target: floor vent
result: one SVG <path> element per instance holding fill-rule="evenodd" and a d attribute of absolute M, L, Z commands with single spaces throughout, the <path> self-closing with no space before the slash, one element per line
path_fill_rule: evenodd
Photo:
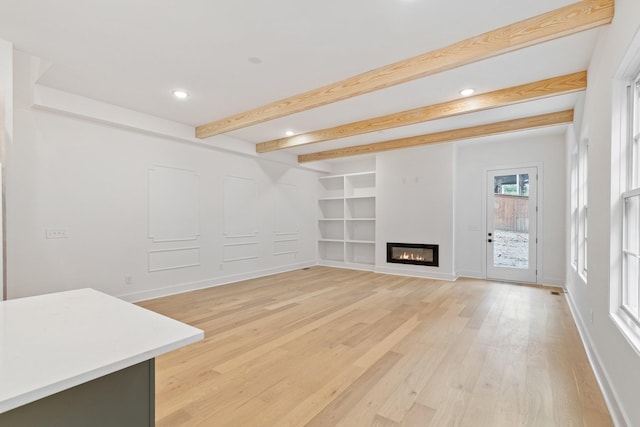
<path fill-rule="evenodd" d="M 560 292 L 556 291 L 551 291 L 551 294 L 554 295 L 560 295 Z"/>
<path fill-rule="evenodd" d="M 301 270 L 309 270 L 310 268 L 311 267 L 306 267 Z"/>

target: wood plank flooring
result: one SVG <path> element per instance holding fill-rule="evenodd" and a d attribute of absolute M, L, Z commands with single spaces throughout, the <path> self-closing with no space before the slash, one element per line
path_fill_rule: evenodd
<path fill-rule="evenodd" d="M 464 279 L 455 283 L 322 267 L 311 268 L 144 302 L 142 306 L 205 330 L 205 340 L 156 359 L 156 426 L 220 426 L 441 427 L 455 426 L 492 427 L 613 426 L 563 295 L 555 296 L 546 288 Z"/>

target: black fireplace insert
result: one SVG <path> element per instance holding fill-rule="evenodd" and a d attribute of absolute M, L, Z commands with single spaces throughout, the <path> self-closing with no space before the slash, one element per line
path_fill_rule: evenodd
<path fill-rule="evenodd" d="M 438 250 L 439 245 L 433 244 L 420 244 L 398 243 L 387 243 L 387 262 L 392 263 L 411 264 L 415 265 L 432 266 L 439 267 Z"/>

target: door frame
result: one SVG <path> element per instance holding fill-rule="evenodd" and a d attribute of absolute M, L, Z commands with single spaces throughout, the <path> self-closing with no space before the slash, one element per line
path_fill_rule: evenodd
<path fill-rule="evenodd" d="M 486 248 L 487 242 L 487 220 L 488 176 L 490 171 L 512 169 L 529 168 L 533 167 L 537 168 L 538 179 L 537 184 L 537 203 L 538 209 L 536 213 L 537 229 L 536 266 L 536 284 L 544 283 L 543 255 L 544 237 L 544 208 L 543 204 L 544 200 L 544 171 L 542 162 L 532 162 L 528 163 L 504 164 L 484 168 L 482 175 L 481 210 L 482 214 L 481 231 L 481 257 L 482 263 L 481 268 L 483 279 L 498 281 L 494 279 L 487 278 L 487 252 Z"/>

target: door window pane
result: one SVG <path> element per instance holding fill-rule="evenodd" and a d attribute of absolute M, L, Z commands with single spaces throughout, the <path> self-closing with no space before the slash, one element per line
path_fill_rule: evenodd
<path fill-rule="evenodd" d="M 494 267 L 502 267 L 522 269 L 529 269 L 529 263 L 529 174 L 520 174 L 518 175 L 506 175 L 494 177 L 494 198 L 493 221 L 494 227 L 493 234 L 493 261 Z"/>

